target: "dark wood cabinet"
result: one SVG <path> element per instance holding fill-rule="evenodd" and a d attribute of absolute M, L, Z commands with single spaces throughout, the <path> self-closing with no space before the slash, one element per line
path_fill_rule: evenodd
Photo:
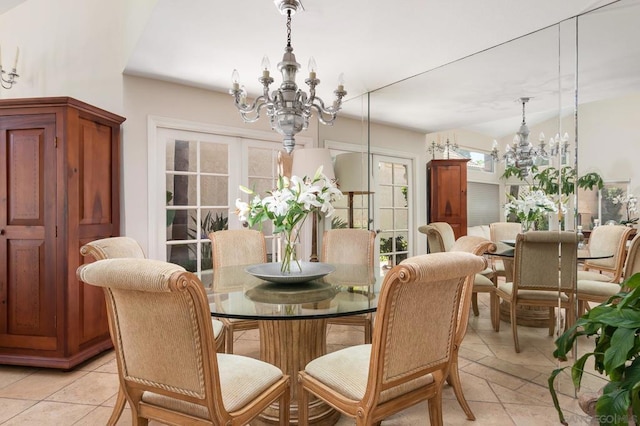
<path fill-rule="evenodd" d="M 456 239 L 467 234 L 467 165 L 468 159 L 447 159 L 445 160 L 432 160 L 427 163 L 428 211 L 429 222 L 447 222 L 452 226 Z"/>
<path fill-rule="evenodd" d="M 82 245 L 94 239 L 119 235 L 119 175 L 120 127 L 124 118 L 68 97 L 0 100 L 0 241 L 0 363 L 68 369 L 111 347 L 103 291 L 79 282 L 76 277 L 76 270 L 84 261 L 79 251 Z"/>

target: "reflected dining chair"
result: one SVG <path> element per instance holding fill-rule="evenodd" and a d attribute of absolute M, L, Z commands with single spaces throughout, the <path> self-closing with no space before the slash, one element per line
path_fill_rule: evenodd
<path fill-rule="evenodd" d="M 577 290 L 578 308 L 578 314 L 581 315 L 587 310 L 589 302 L 602 303 L 622 290 L 621 285 L 616 282 L 606 282 L 600 281 L 579 279 L 580 272 L 578 272 Z M 622 277 L 625 279 L 640 271 L 640 233 L 632 239 L 629 248 Z"/>
<path fill-rule="evenodd" d="M 332 264 L 364 265 L 370 267 L 373 271 L 374 263 L 375 239 L 376 235 L 373 231 L 361 229 L 344 228 L 328 230 L 323 233 L 321 256 L 321 261 Z M 371 343 L 372 329 L 372 313 L 367 314 L 347 316 L 328 319 L 329 324 L 364 326 L 364 343 Z M 361 297 L 368 297 L 368 296 L 355 293 L 347 293 L 346 296 Z M 344 293 L 342 292 L 335 297 L 341 297 Z M 343 301 L 343 303 L 348 303 L 348 301 Z M 336 302 L 340 303 L 340 299 Z"/>
<path fill-rule="evenodd" d="M 262 232 L 254 230 L 221 230 L 209 234 L 212 247 L 212 260 L 214 272 L 217 268 L 231 266 L 246 265 L 263 263 L 267 263 L 267 255 L 265 238 Z M 233 353 L 234 335 L 236 331 L 244 331 L 254 329 L 258 329 L 258 321 L 241 319 L 220 318 L 226 328 L 226 353 Z"/>
<path fill-rule="evenodd" d="M 110 330 L 114 340 L 120 383 L 131 408 L 133 425 L 146 425 L 150 419 L 167 424 L 246 425 L 271 404 L 277 401 L 281 408 L 279 422 L 281 426 L 289 425 L 289 377 L 275 366 L 252 358 L 216 352 L 216 347 L 208 302 L 203 284 L 196 276 L 178 265 L 150 259 L 118 258 L 102 260 L 83 265 L 77 271 L 78 278 L 85 283 L 103 288 L 107 304 Z"/>
<path fill-rule="evenodd" d="M 430 224 L 419 226 L 418 231 L 427 235 L 428 253 L 448 252 L 455 241 L 455 234 L 450 224 L 446 222 L 431 222 Z"/>
<path fill-rule="evenodd" d="M 132 238 L 124 236 L 118 237 L 110 237 L 92 241 L 82 246 L 79 252 L 84 256 L 90 256 L 97 260 L 120 258 L 133 258 L 142 259 L 146 258 L 145 254 L 142 248 L 136 240 Z M 123 389 L 119 388 L 113 410 L 107 424 L 111 426 L 116 424 L 122 413 L 126 404 L 126 400 Z M 217 351 L 224 350 L 224 333 L 225 329 L 223 323 L 217 320 L 212 320 L 212 323 Z"/>
<path fill-rule="evenodd" d="M 427 235 L 429 252 L 432 253 L 439 252 L 450 251 L 456 242 L 454 231 L 450 224 L 443 222 L 434 222 L 429 224 L 420 226 L 419 231 Z M 485 269 L 475 276 L 471 302 L 471 306 L 475 316 L 479 316 L 479 310 L 477 298 L 477 293 L 482 292 L 487 292 L 493 294 L 494 290 L 497 285 L 497 275 L 492 265 L 488 265 Z M 488 245 L 492 252 L 496 252 L 496 244 Z M 496 327 L 493 315 L 491 319 L 494 329 Z M 487 242 L 492 242 L 483 238 Z"/>
<path fill-rule="evenodd" d="M 299 424 L 307 424 L 310 393 L 325 401 L 344 414 L 355 419 L 357 425 L 374 425 L 391 415 L 423 401 L 428 400 L 430 425 L 442 425 L 442 386 L 449 373 L 456 336 L 456 327 L 463 287 L 471 285 L 469 277 L 485 268 L 487 262 L 479 256 L 461 252 L 449 252 L 422 255 L 407 259 L 387 272 L 382 286 L 373 334 L 372 344 L 356 345 L 327 354 L 313 360 L 297 376 L 302 389 L 298 394 Z"/>
<path fill-rule="evenodd" d="M 447 380 L 452 387 L 455 395 L 460 405 L 467 416 L 467 420 L 475 420 L 475 416 L 472 411 L 464 396 L 460 379 L 458 358 L 459 350 L 467 330 L 469 315 L 469 307 L 472 300 L 472 296 L 476 295 L 478 291 L 488 292 L 490 295 L 490 314 L 493 327 L 496 328 L 495 321 L 499 321 L 499 313 L 495 307 L 496 303 L 495 288 L 494 283 L 477 272 L 473 277 L 473 287 L 465 286 L 461 298 L 456 329 L 456 334 L 449 375 Z M 462 236 L 455 241 L 451 248 L 450 252 L 465 252 L 480 256 L 484 259 L 484 254 L 489 252 L 495 252 L 497 245 L 483 237 L 469 236 Z M 486 285 L 478 284 L 483 282 L 483 279 L 487 281 Z M 483 287 L 482 291 L 478 287 Z"/>
<path fill-rule="evenodd" d="M 576 279 L 577 267 L 577 236 L 575 232 L 567 231 L 531 231 L 517 235 L 514 256 L 514 266 L 513 281 L 499 284 L 496 290 L 496 306 L 501 299 L 509 303 L 511 327 L 514 341 L 515 351 L 520 352 L 517 330 L 517 307 L 521 305 L 530 306 L 540 306 L 549 308 L 549 336 L 553 335 L 555 315 L 555 307 L 559 306 L 565 309 L 567 327 L 572 326 L 574 321 L 574 292 L 573 287 Z M 500 323 L 498 320 L 497 324 L 499 332 Z M 500 307 L 495 306 L 497 313 Z"/>
<path fill-rule="evenodd" d="M 613 257 L 602 259 L 592 259 L 584 261 L 582 270 L 578 272 L 578 280 L 585 280 L 615 283 L 619 283 L 622 276 L 626 255 L 627 243 L 630 235 L 635 229 L 620 225 L 605 225 L 594 228 L 589 237 L 588 246 L 589 250 L 604 253 L 614 253 Z"/>
<path fill-rule="evenodd" d="M 490 231 L 490 238 L 497 246 L 499 248 L 505 244 L 500 241 L 509 240 L 515 240 L 517 235 L 522 232 L 522 226 L 520 223 L 512 222 L 494 222 L 489 225 Z M 495 258 L 492 261 L 495 272 L 498 277 L 506 277 L 505 267 L 502 260 Z"/>

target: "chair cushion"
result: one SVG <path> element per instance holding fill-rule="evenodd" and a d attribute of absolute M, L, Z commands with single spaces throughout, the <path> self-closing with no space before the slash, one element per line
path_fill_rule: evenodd
<path fill-rule="evenodd" d="M 491 275 L 495 274 L 495 270 L 491 267 L 489 267 L 480 272 L 478 273 L 484 276 L 493 276 Z"/>
<path fill-rule="evenodd" d="M 484 276 L 479 273 L 475 275 L 474 283 L 473 286 L 473 290 L 476 291 L 487 291 L 491 290 L 488 287 L 492 288 L 491 289 L 495 288 L 494 283 L 488 278 Z M 484 290 L 481 289 L 484 288 Z"/>
<path fill-rule="evenodd" d="M 371 344 L 364 344 L 350 347 L 327 354 L 311 361 L 305 368 L 306 373 L 330 387 L 346 397 L 358 401 L 363 399 L 366 390 L 369 368 Z M 405 393 L 426 385 L 433 382 L 433 375 L 429 374 L 382 392 L 380 398 L 380 402 L 387 401 Z"/>
<path fill-rule="evenodd" d="M 230 412 L 240 409 L 252 401 L 255 397 L 281 378 L 283 374 L 281 370 L 270 364 L 256 359 L 238 355 L 217 353 L 220 378 L 220 385 L 223 397 L 223 403 L 226 410 Z M 150 392 L 144 392 L 142 400 L 148 403 L 203 418 L 208 418 L 208 410 L 203 406 L 185 402 L 169 397 Z"/>
<path fill-rule="evenodd" d="M 504 264 L 502 260 L 494 260 L 494 268 L 497 273 L 502 273 L 503 275 L 505 271 L 505 267 Z"/>
<path fill-rule="evenodd" d="M 532 290 L 518 290 L 518 300 L 526 300 L 553 301 L 558 300 L 558 292 L 554 291 Z M 498 285 L 498 289 L 503 292 L 509 295 L 512 295 L 513 287 L 513 282 L 506 282 Z M 563 302 L 568 301 L 568 297 L 563 293 L 561 293 L 561 299 Z"/>
<path fill-rule="evenodd" d="M 621 291 L 621 286 L 616 283 L 611 283 L 599 281 L 585 280 L 577 280 L 577 292 L 579 299 L 581 295 L 587 295 L 607 297 L 612 296 L 616 294 Z"/>
<path fill-rule="evenodd" d="M 598 281 L 603 282 L 611 282 L 612 277 L 610 275 L 598 272 L 592 271 L 577 271 L 577 279 L 580 280 Z"/>
<path fill-rule="evenodd" d="M 212 323 L 213 329 L 214 338 L 217 338 L 220 334 L 222 331 L 224 327 L 224 325 L 221 321 L 214 319 L 212 319 Z"/>

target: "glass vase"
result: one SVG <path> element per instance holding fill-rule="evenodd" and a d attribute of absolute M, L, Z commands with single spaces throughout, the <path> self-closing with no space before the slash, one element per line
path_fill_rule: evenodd
<path fill-rule="evenodd" d="M 297 237 L 297 232 L 293 231 L 289 232 L 284 231 L 281 235 L 280 248 L 280 270 L 283 275 L 287 275 L 293 272 L 301 272 L 301 264 L 297 255 L 297 248 L 298 244 Z"/>

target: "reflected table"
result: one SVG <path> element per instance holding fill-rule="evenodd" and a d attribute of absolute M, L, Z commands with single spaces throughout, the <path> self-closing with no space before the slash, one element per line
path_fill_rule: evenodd
<path fill-rule="evenodd" d="M 518 324 L 526 326 L 543 328 L 548 327 L 549 321 L 549 312 L 546 307 L 526 306 L 517 307 Z M 500 257 L 504 265 L 506 282 L 513 281 L 514 272 L 515 244 L 515 240 L 505 240 L 497 243 L 497 251 L 488 255 Z M 614 257 L 613 253 L 587 249 L 578 249 L 577 256 L 577 261 L 582 261 L 590 259 L 601 259 Z M 509 303 L 503 301 L 500 306 L 500 320 L 510 322 Z"/>
<path fill-rule="evenodd" d="M 246 272 L 247 265 L 214 269 L 212 287 L 207 289 L 212 316 L 229 318 L 258 320 L 260 335 L 260 358 L 278 367 L 291 378 L 291 424 L 298 424 L 297 395 L 298 391 L 297 374 L 310 361 L 326 353 L 326 327 L 328 318 L 369 313 L 376 311 L 382 277 L 376 275 L 373 268 L 360 265 L 334 265 L 336 270 L 321 278 L 306 282 L 294 283 L 273 283 L 255 277 Z M 312 399 L 309 408 L 309 424 L 320 425 L 333 425 L 339 419 L 340 413 L 318 399 Z M 278 424 L 277 403 L 261 414 L 258 424 Z"/>

